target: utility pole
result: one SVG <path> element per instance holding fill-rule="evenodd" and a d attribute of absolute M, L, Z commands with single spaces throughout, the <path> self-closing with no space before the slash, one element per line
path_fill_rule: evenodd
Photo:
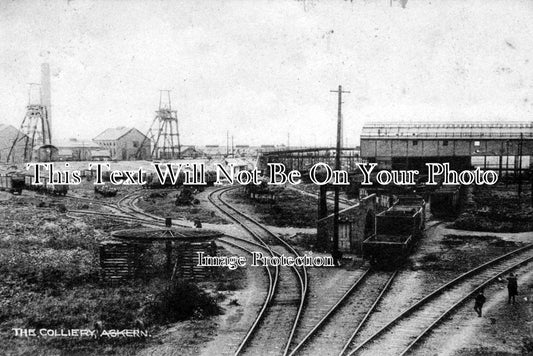
<path fill-rule="evenodd" d="M 523 143 L 523 133 L 520 133 L 519 151 L 518 154 L 518 177 L 517 175 L 518 183 L 518 195 L 519 203 L 521 199 L 522 187 L 522 163 L 523 147 L 522 149 Z M 516 167 L 517 163 L 515 158 L 515 160 L 515 169 Z"/>
<path fill-rule="evenodd" d="M 508 186 L 509 168 L 509 147 L 510 143 L 508 139 L 506 142 L 506 177 L 505 184 L 506 188 Z"/>
<path fill-rule="evenodd" d="M 335 264 L 339 265 L 340 261 L 338 261 L 339 253 L 338 249 L 339 239 L 339 198 L 340 190 L 338 185 L 334 185 L 334 213 L 333 236 L 332 256 Z M 337 130 L 336 155 L 335 160 L 335 170 L 341 170 L 341 163 L 340 158 L 341 154 L 342 132 L 342 93 L 351 93 L 348 91 L 343 91 L 341 85 L 339 85 L 338 90 L 331 90 L 330 92 L 338 93 L 338 107 Z"/>

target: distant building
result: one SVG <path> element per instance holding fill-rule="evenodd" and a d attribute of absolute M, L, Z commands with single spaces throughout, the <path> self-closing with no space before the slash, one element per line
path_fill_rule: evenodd
<path fill-rule="evenodd" d="M 240 158 L 225 158 L 224 162 L 226 166 L 232 165 L 234 170 L 234 173 L 245 170 L 249 170 L 253 169 L 255 165 L 254 162 L 251 162 L 247 160 Z"/>
<path fill-rule="evenodd" d="M 226 156 L 227 154 L 227 149 L 224 145 L 224 147 L 217 145 L 206 145 L 200 150 L 204 153 L 204 157 L 211 159 L 222 158 Z"/>
<path fill-rule="evenodd" d="M 182 149 L 180 153 L 181 154 L 181 158 L 188 159 L 204 158 L 205 157 L 203 152 L 199 150 L 198 150 L 193 146 L 182 146 Z"/>
<path fill-rule="evenodd" d="M 258 154 L 258 147 L 248 146 L 250 145 L 236 145 L 234 149 L 234 155 L 237 157 L 256 157 Z"/>
<path fill-rule="evenodd" d="M 109 151 L 112 160 L 117 160 L 151 159 L 150 150 L 151 147 L 149 138 L 135 128 L 127 127 L 119 127 L 115 128 L 108 128 L 92 140 L 100 146 L 100 147 Z"/>
<path fill-rule="evenodd" d="M 75 138 L 70 138 L 72 139 L 59 141 L 54 141 L 54 146 L 58 147 L 58 156 L 59 160 L 68 161 L 89 161 L 93 159 L 92 155 L 92 151 L 100 149 L 99 145 L 91 141 L 79 140 Z"/>
<path fill-rule="evenodd" d="M 280 149 L 284 149 L 285 147 L 285 146 L 267 145 L 261 145 L 258 150 L 258 152 L 264 153 L 269 152 L 275 151 Z"/>
<path fill-rule="evenodd" d="M 474 160 L 481 162 L 480 166 L 495 168 L 509 162 L 519 161 L 519 156 L 522 156 L 522 168 L 528 168 L 530 155 L 533 155 L 533 122 L 405 122 L 403 123 L 367 123 L 363 127 L 361 135 L 361 156 L 369 161 L 378 163 L 381 168 L 426 170 L 425 163 L 435 162 L 442 163 L 449 162 L 452 169 L 466 169 L 472 165 Z"/>
<path fill-rule="evenodd" d="M 91 150 L 91 160 L 94 161 L 103 161 L 110 160 L 111 158 L 111 156 L 109 150 L 101 149 L 93 149 L 95 150 Z"/>
<path fill-rule="evenodd" d="M 10 125 L 0 124 L 0 162 L 7 162 L 8 155 L 13 146 L 12 157 L 10 158 L 10 162 L 20 163 L 24 161 L 24 151 L 25 147 L 28 137 L 13 126 Z M 13 144 L 16 139 L 17 141 L 14 147 Z"/>

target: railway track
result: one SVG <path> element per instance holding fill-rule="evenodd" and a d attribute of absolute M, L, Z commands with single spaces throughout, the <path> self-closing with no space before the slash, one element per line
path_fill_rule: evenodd
<path fill-rule="evenodd" d="M 342 289 L 344 292 L 336 297 L 334 302 L 328 310 L 322 311 L 316 308 L 321 318 L 310 327 L 298 329 L 299 334 L 298 341 L 291 350 L 291 355 L 308 354 L 319 349 L 321 355 L 340 355 L 344 354 L 352 341 L 367 322 L 388 290 L 399 271 L 379 271 L 367 269 L 356 278 Z M 426 227 L 427 231 L 445 222 L 438 222 Z"/>
<path fill-rule="evenodd" d="M 533 244 L 532 244 L 492 260 L 465 273 L 432 292 L 395 317 L 389 322 L 383 325 L 374 333 L 362 341 L 353 338 L 345 349 L 343 354 L 352 355 L 404 355 L 410 352 L 426 335 L 448 315 L 461 305 L 470 299 L 473 294 L 502 275 L 508 273 L 512 270 L 533 260 Z"/>
<path fill-rule="evenodd" d="M 533 245 L 529 245 L 488 262 L 467 272 L 429 294 L 389 321 L 380 325 L 372 325 L 375 332 L 362 338 L 360 332 L 396 276 L 396 272 L 380 272 L 367 270 L 303 338 L 296 344 L 294 338 L 306 300 L 307 286 L 307 274 L 305 269 L 265 267 L 269 281 L 263 304 L 256 318 L 236 349 L 235 355 L 246 354 L 306 355 L 320 349 L 320 355 L 374 355 L 383 354 L 406 355 L 413 351 L 437 326 L 459 307 L 471 299 L 473 294 L 499 277 L 533 260 Z M 234 187 L 217 189 L 209 194 L 208 199 L 228 217 L 248 232 L 256 241 L 251 241 L 229 236 L 219 241 L 249 253 L 262 249 L 272 255 L 289 254 L 297 255 L 296 251 L 253 219 L 237 210 L 221 198 Z M 96 215 L 109 215 L 119 219 L 139 221 L 149 224 L 162 225 L 164 219 L 141 211 L 135 204 L 137 193 L 131 193 L 117 202 L 118 209 L 131 217 L 92 212 L 70 211 L 74 213 L 92 213 Z"/>
<path fill-rule="evenodd" d="M 134 204 L 140 197 L 137 191 L 131 193 L 126 195 L 118 200 L 116 204 L 117 208 L 124 213 L 128 214 L 132 216 L 141 218 L 142 219 L 146 219 L 158 221 L 164 221 L 166 220 L 162 217 L 145 212 Z"/>
<path fill-rule="evenodd" d="M 343 353 L 353 337 L 364 324 L 390 286 L 398 271 L 391 272 L 375 271 L 367 269 L 359 278 L 329 310 L 292 350 L 291 355 L 306 355 L 318 350 L 321 355 L 337 355 Z"/>
<path fill-rule="evenodd" d="M 122 214 L 125 212 L 118 207 L 116 203 L 114 203 L 107 201 L 103 201 L 100 199 L 89 198 L 80 196 L 75 194 L 70 193 L 63 198 L 65 198 L 78 201 L 86 202 L 90 204 L 96 204 L 101 206 L 109 210 L 118 214 Z"/>
<path fill-rule="evenodd" d="M 164 223 L 157 221 L 146 219 L 140 219 L 142 218 L 132 216 L 113 213 L 109 213 L 99 212 L 84 210 L 69 210 L 66 215 L 72 218 L 78 217 L 72 215 L 82 215 L 97 216 L 114 220 L 118 220 L 128 222 L 137 222 L 146 225 L 161 227 L 165 227 Z"/>
<path fill-rule="evenodd" d="M 306 267 L 273 267 L 274 284 L 269 302 L 263 313 L 258 315 L 254 324 L 234 354 L 247 354 L 254 355 L 258 354 L 287 355 L 305 304 L 308 280 Z M 291 246 L 263 226 L 254 219 L 239 211 L 223 200 L 223 195 L 234 187 L 217 189 L 208 195 L 208 200 L 230 219 L 242 227 L 259 245 L 268 250 L 272 256 L 281 254 L 299 256 L 298 252 Z"/>
<path fill-rule="evenodd" d="M 84 197 L 73 195 L 67 196 L 67 198 L 74 199 L 80 201 L 85 201 L 89 203 L 98 204 L 103 206 L 118 214 L 125 214 L 134 218 L 141 220 L 159 221 L 164 222 L 165 220 L 164 218 L 159 216 L 148 213 L 139 208 L 135 204 L 140 197 L 138 190 L 124 196 L 114 203 L 101 201 Z M 102 214 L 100 215 L 104 216 L 107 214 Z"/>
<path fill-rule="evenodd" d="M 268 288 L 266 288 L 265 295 L 262 301 L 261 306 L 253 323 L 244 333 L 238 333 L 238 337 L 234 343 L 233 338 L 224 343 L 223 349 L 218 349 L 217 354 L 224 355 L 239 354 L 244 346 L 243 341 L 247 339 L 254 332 L 266 311 L 270 302 L 272 299 L 275 288 L 276 281 L 273 269 L 265 265 L 264 269 L 266 272 Z M 218 243 L 239 249 L 250 255 L 259 248 L 267 251 L 264 246 L 256 243 L 235 237 L 230 236 L 226 236 L 217 240 Z M 252 247 L 254 251 L 251 250 Z"/>

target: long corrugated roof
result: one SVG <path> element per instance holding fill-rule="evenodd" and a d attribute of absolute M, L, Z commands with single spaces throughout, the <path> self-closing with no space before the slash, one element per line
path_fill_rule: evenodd
<path fill-rule="evenodd" d="M 533 122 L 429 122 L 398 122 L 394 123 L 388 122 L 375 122 L 365 124 L 362 130 L 361 139 L 389 138 L 390 139 L 404 139 L 408 138 L 413 139 L 418 138 L 422 139 L 441 138 L 458 139 L 462 138 L 475 139 L 490 139 L 488 138 L 503 139 L 533 139 Z"/>

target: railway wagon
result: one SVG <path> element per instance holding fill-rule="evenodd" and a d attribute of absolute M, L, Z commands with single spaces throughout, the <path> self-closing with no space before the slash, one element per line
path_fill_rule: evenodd
<path fill-rule="evenodd" d="M 104 197 L 114 197 L 117 195 L 118 191 L 116 188 L 105 186 L 107 185 L 95 185 L 94 189 L 95 193 L 100 195 Z"/>
<path fill-rule="evenodd" d="M 57 195 L 61 195 L 65 196 L 69 190 L 69 186 L 64 184 L 49 184 L 49 182 L 47 178 L 45 180 L 44 186 L 44 190 L 46 194 Z"/>
<path fill-rule="evenodd" d="M 43 175 L 40 179 L 42 184 L 38 185 L 34 184 L 35 176 L 28 174 L 24 176 L 24 185 L 25 189 L 36 191 L 40 193 L 55 195 L 66 195 L 69 189 L 69 186 L 64 184 L 49 184 L 49 178 Z"/>
<path fill-rule="evenodd" d="M 414 239 L 413 235 L 387 234 L 375 234 L 367 238 L 363 243 L 363 253 L 369 260 L 372 266 L 378 266 L 384 268 L 393 267 L 402 263 L 409 254 L 414 244 L 413 239 Z"/>
<path fill-rule="evenodd" d="M 175 185 L 173 185 L 169 176 L 167 176 L 164 182 L 160 182 L 159 178 L 158 178 L 157 174 L 153 173 L 148 173 L 145 177 L 146 184 L 142 186 L 144 187 L 142 188 L 149 189 L 156 189 L 171 188 L 175 188 L 179 187 L 180 184 L 181 186 L 180 179 L 182 183 L 184 179 L 184 175 L 183 173 L 179 173 L 177 181 Z"/>
<path fill-rule="evenodd" d="M 43 183 L 38 185 L 33 182 L 35 182 L 35 178 L 33 174 L 26 173 L 24 176 L 25 183 L 24 186 L 25 189 L 43 193 L 47 192 L 46 191 L 46 185 L 44 184 L 45 179 L 45 175 L 41 176 L 41 182 L 44 182 Z"/>
<path fill-rule="evenodd" d="M 387 268 L 395 266 L 401 263 L 410 253 L 416 244 L 422 234 L 424 226 L 424 213 L 423 200 L 417 199 L 413 201 L 406 202 L 404 197 L 404 203 L 400 204 L 401 200 L 390 208 L 376 215 L 376 232 L 363 242 L 363 253 L 370 261 L 372 265 L 376 265 Z"/>
<path fill-rule="evenodd" d="M 39 188 L 39 191 L 46 194 L 57 195 L 61 195 L 65 196 L 69 190 L 69 186 L 64 184 L 50 184 L 48 177 L 44 177 L 40 179 L 43 181 L 43 185 Z"/>
<path fill-rule="evenodd" d="M 178 188 L 183 185 L 188 185 L 184 184 L 185 180 L 185 172 L 180 172 L 176 181 L 176 184 L 172 184 L 170 177 L 166 176 L 165 182 L 161 183 L 159 179 L 155 173 L 151 173 L 147 174 L 144 178 L 147 183 L 142 188 L 151 189 L 176 188 Z M 199 189 L 206 186 L 208 187 L 213 186 L 217 179 L 217 175 L 215 171 L 205 171 L 205 179 L 206 185 L 190 185 L 191 187 L 195 187 Z"/>
<path fill-rule="evenodd" d="M 13 194 L 18 194 L 20 195 L 24 187 L 24 176 L 18 174 L 12 173 L 9 173 L 0 175 L 0 190 L 9 192 Z"/>
<path fill-rule="evenodd" d="M 425 227 L 425 218 L 426 208 L 425 206 L 426 202 L 422 196 L 416 195 L 405 195 L 403 196 L 399 196 L 396 203 L 393 205 L 400 207 L 408 207 L 416 209 L 421 208 L 421 212 L 419 222 L 419 230 L 422 231 Z"/>
<path fill-rule="evenodd" d="M 459 197 L 460 191 L 459 187 L 453 186 L 443 186 L 430 194 L 430 210 L 434 217 L 451 217 L 459 215 Z"/>

